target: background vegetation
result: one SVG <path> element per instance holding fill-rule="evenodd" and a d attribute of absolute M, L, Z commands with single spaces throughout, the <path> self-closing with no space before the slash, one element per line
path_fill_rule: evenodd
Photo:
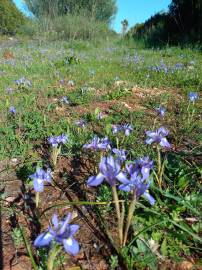
<path fill-rule="evenodd" d="M 14 3 L 10 0 L 0 0 L 0 34 L 16 34 L 18 28 L 25 22 L 25 18 L 21 12 L 17 9 Z"/>
<path fill-rule="evenodd" d="M 168 44 L 172 45 L 176 45 L 181 44 L 181 45 L 190 43 L 191 44 L 201 43 L 202 39 L 202 0 L 173 0 L 169 7 L 168 13 L 158 13 L 150 18 L 145 23 L 136 25 L 128 32 L 128 37 L 132 37 L 136 40 L 142 41 L 148 46 L 164 46 Z"/>

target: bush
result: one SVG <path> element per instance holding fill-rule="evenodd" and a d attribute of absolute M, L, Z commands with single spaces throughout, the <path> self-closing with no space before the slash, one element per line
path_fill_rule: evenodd
<path fill-rule="evenodd" d="M 45 38 L 49 40 L 76 40 L 74 39 L 88 40 L 97 39 L 101 37 L 105 37 L 110 35 L 110 31 L 107 23 L 98 21 L 93 18 L 90 18 L 83 15 L 74 15 L 68 14 L 70 15 L 61 16 L 54 18 L 50 19 L 49 17 L 42 17 L 34 22 L 34 20 L 30 25 L 30 21 L 26 26 L 21 27 L 20 34 L 37 36 Z"/>
<path fill-rule="evenodd" d="M 25 18 L 21 12 L 20 12 L 12 1 L 13 0 L 0 0 L 0 34 L 7 34 L 11 35 L 15 34 L 20 26 L 24 24 L 26 19 Z"/>

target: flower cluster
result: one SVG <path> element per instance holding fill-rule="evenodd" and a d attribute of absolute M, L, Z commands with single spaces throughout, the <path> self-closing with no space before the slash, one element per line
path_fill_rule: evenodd
<path fill-rule="evenodd" d="M 130 134 L 133 130 L 133 129 L 132 125 L 128 124 L 123 124 L 125 125 L 112 125 L 112 133 L 115 134 L 120 133 L 118 132 L 124 131 L 125 135 L 125 136 L 129 136 Z"/>
<path fill-rule="evenodd" d="M 112 156 L 107 157 L 102 157 L 101 161 L 99 165 L 99 171 L 98 175 L 89 177 L 87 184 L 89 186 L 97 186 L 101 184 L 104 180 L 111 186 L 115 186 L 117 181 L 117 180 L 122 183 L 119 187 L 120 190 L 128 192 L 133 191 L 136 199 L 139 199 L 142 195 L 148 200 L 152 206 L 155 202 L 154 198 L 149 194 L 148 189 L 150 185 L 150 181 L 148 180 L 150 172 L 153 166 L 153 162 L 147 157 L 142 158 L 136 161 L 128 166 L 126 164 L 126 168 L 123 172 L 121 169 L 121 160 Z"/>
<path fill-rule="evenodd" d="M 66 252 L 69 254 L 74 256 L 78 254 L 79 250 L 79 246 L 78 242 L 73 238 L 74 234 L 78 231 L 79 227 L 79 225 L 75 224 L 69 224 L 72 218 L 72 214 L 69 213 L 65 219 L 61 221 L 58 220 L 58 217 L 55 213 L 52 218 L 52 226 L 49 226 L 48 230 L 41 234 L 35 239 L 34 244 L 36 247 L 40 247 L 49 246 L 53 241 L 55 242 L 63 245 Z"/>
<path fill-rule="evenodd" d="M 145 180 L 149 177 L 150 171 L 153 167 L 153 161 L 150 160 L 148 156 L 141 158 L 136 160 L 128 165 L 126 165 L 126 171 L 131 175 L 135 173 L 136 172 Z"/>
<path fill-rule="evenodd" d="M 110 142 L 108 138 L 107 137 L 103 138 L 102 139 L 96 136 L 95 135 L 91 142 L 83 145 L 83 148 L 86 149 L 90 149 L 95 151 L 102 150 L 106 150 L 111 149 Z"/>
<path fill-rule="evenodd" d="M 49 145 L 50 144 L 53 146 L 51 147 L 56 147 L 60 144 L 65 144 L 67 141 L 67 136 L 64 134 L 62 134 L 58 136 L 52 136 L 48 138 Z"/>
<path fill-rule="evenodd" d="M 143 64 L 144 62 L 144 57 L 139 55 L 136 53 L 133 54 L 135 55 L 128 55 L 122 60 L 127 64 L 136 64 L 134 65 L 139 64 Z"/>
<path fill-rule="evenodd" d="M 17 86 L 31 87 L 32 84 L 31 81 L 30 81 L 26 79 L 24 78 L 26 77 L 22 77 L 19 79 L 14 81 Z"/>
<path fill-rule="evenodd" d="M 170 73 L 174 73 L 175 72 L 183 69 L 184 68 L 184 64 L 180 63 L 177 63 L 172 66 L 169 66 L 167 65 L 162 61 L 161 60 L 159 65 L 156 65 L 150 66 L 147 68 L 151 71 L 158 72 L 164 72 L 166 74 Z"/>

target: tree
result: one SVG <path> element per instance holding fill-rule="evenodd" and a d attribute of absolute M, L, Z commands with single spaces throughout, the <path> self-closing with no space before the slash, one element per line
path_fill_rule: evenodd
<path fill-rule="evenodd" d="M 171 44 L 175 45 L 187 43 L 202 43 L 202 0 L 172 0 L 168 12 L 164 13 L 158 13 L 153 16 L 147 20 L 144 24 L 140 26 L 134 27 L 130 30 L 129 36 L 133 36 L 135 40 L 136 39 L 141 39 L 150 46 Z"/>
<path fill-rule="evenodd" d="M 37 17 L 44 16 L 44 15 L 52 17 L 57 16 L 59 16 L 69 14 L 78 14 L 82 11 L 86 16 L 90 16 L 95 18 L 97 20 L 102 21 L 106 21 L 110 23 L 116 13 L 117 9 L 116 4 L 116 0 L 25 0 L 25 2 L 29 10 Z"/>
<path fill-rule="evenodd" d="M 18 28 L 25 22 L 25 18 L 21 12 L 20 12 L 12 1 L 13 0 L 0 0 L 0 33 L 3 34 L 15 34 Z"/>
<path fill-rule="evenodd" d="M 202 0 L 173 0 L 169 7 L 169 13 L 175 22 L 178 30 L 181 36 L 185 36 L 189 35 L 193 39 L 202 40 Z"/>

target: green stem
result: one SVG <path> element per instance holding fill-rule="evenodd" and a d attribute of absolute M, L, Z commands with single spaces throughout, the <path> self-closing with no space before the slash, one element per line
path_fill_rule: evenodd
<path fill-rule="evenodd" d="M 126 137 L 124 134 L 122 141 L 121 142 L 121 146 L 123 146 L 124 141 Z"/>
<path fill-rule="evenodd" d="M 135 210 L 136 200 L 135 196 L 134 195 L 133 199 L 130 204 L 127 218 L 125 231 L 124 233 L 123 246 L 125 246 L 127 241 L 128 236 L 128 232 L 132 221 L 134 210 Z"/>
<path fill-rule="evenodd" d="M 54 170 L 56 168 L 57 162 L 58 157 L 61 151 L 61 145 L 59 148 L 55 147 L 54 147 L 52 151 L 51 158 L 52 163 Z"/>
<path fill-rule="evenodd" d="M 119 149 L 119 141 L 118 137 L 116 137 L 116 141 L 117 149 Z"/>
<path fill-rule="evenodd" d="M 190 100 L 187 108 L 188 116 L 188 124 L 190 124 L 190 118 L 191 116 L 190 111 L 190 107 L 191 103 Z"/>
<path fill-rule="evenodd" d="M 162 169 L 161 160 L 161 153 L 160 148 L 161 147 L 157 146 L 157 150 L 158 164 L 157 174 L 158 178 L 158 183 L 160 189 L 162 184 L 161 173 Z"/>
<path fill-rule="evenodd" d="M 118 196 L 116 186 L 114 186 L 116 185 L 112 186 L 113 200 L 114 200 L 117 216 L 117 218 L 120 219 L 120 209 Z"/>
<path fill-rule="evenodd" d="M 35 261 L 32 251 L 31 247 L 25 235 L 23 228 L 20 226 L 19 226 L 23 239 L 25 246 L 26 249 L 31 261 L 32 266 L 34 270 L 38 270 L 38 267 Z"/>
<path fill-rule="evenodd" d="M 121 223 L 122 225 L 121 219 L 121 215 L 119 201 L 117 190 L 115 184 L 113 187 L 112 185 L 112 190 L 113 198 L 115 205 L 116 212 L 118 221 L 118 228 L 119 236 L 120 246 L 122 246 L 123 238 L 123 229 Z"/>
<path fill-rule="evenodd" d="M 158 177 L 161 171 L 161 155 L 160 148 L 161 147 L 157 146 L 157 150 L 158 160 Z"/>
<path fill-rule="evenodd" d="M 40 197 L 40 193 L 38 192 L 36 192 L 35 198 L 36 208 L 38 208 L 39 204 Z"/>
<path fill-rule="evenodd" d="M 157 117 L 154 119 L 153 128 L 154 129 L 156 125 Z"/>
<path fill-rule="evenodd" d="M 61 246 L 55 245 L 55 247 L 54 245 L 50 251 L 47 263 L 47 269 L 49 270 L 53 270 L 55 260 L 58 254 L 61 250 L 62 249 Z"/>
<path fill-rule="evenodd" d="M 161 189 L 162 187 L 162 181 L 165 168 L 165 160 L 166 160 L 165 158 L 161 167 L 160 175 L 159 176 L 159 185 Z"/>
<path fill-rule="evenodd" d="M 125 211 L 125 207 L 124 202 L 121 202 L 122 212 L 121 211 L 120 225 L 120 229 L 119 227 L 121 234 L 121 242 L 120 240 L 121 243 L 121 247 L 123 243 L 123 233 L 124 223 Z"/>

